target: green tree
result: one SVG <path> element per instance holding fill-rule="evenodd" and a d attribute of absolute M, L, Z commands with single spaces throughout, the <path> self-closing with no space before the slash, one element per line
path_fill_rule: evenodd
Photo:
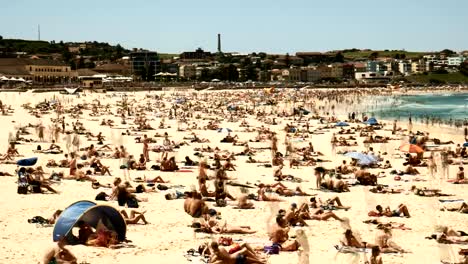
<path fill-rule="evenodd" d="M 259 52 L 258 55 L 263 61 L 267 56 L 268 55 L 264 52 Z"/>
<path fill-rule="evenodd" d="M 290 67 L 291 66 L 291 62 L 289 53 L 286 53 L 285 57 L 284 62 L 286 66 L 286 67 Z"/>
<path fill-rule="evenodd" d="M 378 52 L 373 52 L 369 55 L 369 59 L 372 60 L 374 60 L 378 58 L 379 54 Z"/>
<path fill-rule="evenodd" d="M 344 57 L 341 52 L 339 52 L 335 55 L 334 62 L 343 63 L 344 61 Z"/>
<path fill-rule="evenodd" d="M 463 75 L 468 76 L 468 60 L 465 60 L 460 66 L 460 71 Z"/>
<path fill-rule="evenodd" d="M 83 56 L 80 56 L 77 66 L 77 69 L 80 69 L 85 68 L 85 65 Z"/>
<path fill-rule="evenodd" d="M 450 56 L 457 53 L 449 49 L 445 49 L 440 52 L 440 53 L 444 53 L 448 56 Z"/>
<path fill-rule="evenodd" d="M 210 70 L 206 68 L 203 68 L 201 71 L 201 73 L 199 79 L 201 81 L 208 81 L 212 80 L 209 78 L 211 77 Z"/>

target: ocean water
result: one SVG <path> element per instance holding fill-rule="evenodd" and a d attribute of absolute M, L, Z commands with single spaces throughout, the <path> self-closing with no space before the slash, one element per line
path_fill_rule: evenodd
<path fill-rule="evenodd" d="M 422 121 L 428 118 L 427 117 L 445 121 L 453 120 L 464 121 L 468 120 L 468 93 L 455 93 L 451 94 L 435 94 L 413 95 L 378 96 L 370 97 L 362 110 L 367 113 L 378 118 L 389 119 L 394 119 L 407 121 L 411 115 L 413 121 Z"/>

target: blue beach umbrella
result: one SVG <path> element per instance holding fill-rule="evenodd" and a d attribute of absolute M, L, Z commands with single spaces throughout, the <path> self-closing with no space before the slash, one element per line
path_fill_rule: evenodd
<path fill-rule="evenodd" d="M 349 152 L 343 155 L 357 160 L 358 160 L 358 164 L 363 165 L 368 165 L 373 164 L 378 162 L 377 158 L 371 155 L 369 155 L 359 152 Z"/>
<path fill-rule="evenodd" d="M 344 122 L 340 121 L 342 122 L 337 122 L 335 125 L 335 126 L 340 127 L 348 126 L 350 125 L 346 122 Z"/>

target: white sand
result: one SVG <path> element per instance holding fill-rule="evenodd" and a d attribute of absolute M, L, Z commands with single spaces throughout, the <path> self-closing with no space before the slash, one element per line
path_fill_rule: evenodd
<path fill-rule="evenodd" d="M 353 206 L 350 211 L 334 211 L 341 217 L 349 218 L 354 231 L 359 233 L 365 241 L 374 242 L 375 227 L 361 222 L 368 219 L 367 212 L 379 204 L 394 207 L 401 203 L 406 203 L 413 217 L 390 219 L 413 229 L 407 231 L 393 230 L 394 241 L 413 253 L 400 255 L 383 254 L 384 263 L 440 263 L 440 259 L 449 260 L 450 254 L 456 257 L 460 246 L 441 245 L 423 238 L 433 233 L 435 225 L 443 224 L 458 230 L 468 231 L 468 215 L 451 212 L 439 212 L 438 198 L 419 197 L 409 193 L 393 195 L 373 194 L 365 191 L 366 187 L 352 187 L 351 192 L 338 195 L 345 205 Z M 146 217 L 150 225 L 128 225 L 127 236 L 136 247 L 115 250 L 80 246 L 69 246 L 80 262 L 101 263 L 189 263 L 182 254 L 189 249 L 198 247 L 203 241 L 209 241 L 212 236 L 205 234 L 195 234 L 188 226 L 193 219 L 183 211 L 183 200 L 166 201 L 162 193 L 139 195 L 148 198 L 149 202 L 141 203 L 141 210 L 147 210 Z M 106 189 L 94 190 L 89 182 L 64 181 L 54 186 L 61 194 L 40 194 L 18 195 L 16 191 L 16 177 L 0 177 L 0 192 L 4 198 L 0 200 L 0 227 L 1 232 L 0 263 L 40 263 L 45 250 L 52 246 L 52 227 L 40 228 L 26 220 L 37 215 L 48 217 L 57 209 L 62 209 L 79 200 L 92 200 L 99 191 L 110 191 Z M 337 220 L 322 221 L 308 221 L 310 226 L 305 228 L 310 248 L 309 263 L 363 263 L 361 256 L 337 253 L 333 246 L 338 244 L 344 231 Z M 256 210 L 235 210 L 230 206 L 215 209 L 221 212 L 222 218 L 233 225 L 249 225 L 258 232 L 252 235 L 233 235 L 233 237 L 267 242 L 267 223 L 274 221 L 274 214 L 280 208 L 288 209 L 289 203 L 255 202 Z M 0 93 L 0 100 L 13 106 L 15 113 L 11 116 L 0 116 L 0 121 L 3 127 L 0 131 L 0 150 L 6 151 L 8 134 L 18 125 L 44 123 L 46 128 L 55 114 L 45 115 L 40 119 L 30 116 L 20 105 L 26 102 L 36 103 L 46 98 L 53 98 L 53 94 Z M 238 178 L 240 182 L 254 182 L 259 180 L 265 183 L 273 183 L 272 169 L 244 163 L 246 157 L 236 157 L 237 172 L 228 172 L 228 176 Z M 379 179 L 379 184 L 401 184 L 406 190 L 412 185 L 442 188 L 445 193 L 457 194 L 453 197 L 468 200 L 467 185 L 455 185 L 435 180 L 416 183 L 395 182 L 387 172 L 387 177 Z M 131 171 L 131 177 L 153 177 L 159 175 L 175 184 L 183 184 L 187 189 L 196 184 L 197 169 L 190 173 L 149 171 Z M 330 168 L 340 163 L 345 157 L 332 155 L 330 144 L 331 132 L 321 135 L 314 135 L 302 143 L 295 143 L 296 147 L 307 144 L 310 139 L 316 150 L 326 153 L 326 159 L 332 159 L 333 163 L 322 163 L 325 167 Z M 336 193 L 322 193 L 312 189 L 316 185 L 312 166 L 293 169 L 285 166 L 283 173 L 297 176 L 309 181 L 299 185 L 308 193 L 318 193 L 321 200 L 332 196 Z M 101 130 L 110 144 L 119 144 L 121 131 L 98 126 L 99 122 L 88 120 L 96 117 L 88 117 L 89 111 L 85 111 L 84 118 L 79 120 L 96 135 Z M 66 105 L 83 101 L 89 102 L 98 97 L 102 104 L 115 102 L 118 97 L 109 98 L 100 93 L 79 98 L 55 94 L 57 98 Z M 32 152 L 38 143 L 16 145 L 20 153 L 27 157 L 39 156 L 38 165 L 45 165 L 48 159 L 62 160 L 63 155 L 37 155 Z M 218 142 L 225 136 L 215 131 L 198 131 L 200 138 L 210 138 L 210 145 L 239 152 L 244 148 Z M 165 121 L 173 128 L 146 132 L 150 136 L 167 131 L 173 140 L 179 141 L 189 132 L 177 132 L 177 121 Z M 283 253 L 270 257 L 269 263 L 299 263 L 298 253 Z M 131 153 L 137 158 L 142 152 L 142 144 L 135 144 L 132 136 L 125 136 L 121 139 Z M 193 148 L 209 144 L 191 144 L 180 149 L 174 154 L 179 162 L 187 155 L 195 159 Z M 222 122 L 221 127 L 231 127 L 242 140 L 254 139 L 256 133 L 240 133 L 239 123 Z M 386 144 L 374 144 L 374 149 L 396 153 L 401 141 L 397 140 Z M 463 142 L 460 136 L 451 135 L 438 128 L 431 130 L 433 135 L 445 140 L 451 139 Z M 123 177 L 123 171 L 118 169 L 119 160 L 102 159 L 104 165 L 110 165 L 113 175 Z M 270 160 L 270 151 L 264 151 L 254 157 L 259 160 Z M 278 136 L 280 151 L 284 152 L 284 132 L 280 131 Z M 13 173 L 17 165 L 1 165 L 0 170 Z M 130 99 L 137 98 L 138 102 L 143 102 L 144 93 L 132 93 Z M 260 143 L 250 143 L 250 147 L 267 147 L 271 144 L 267 141 Z M 114 177 L 104 176 L 98 178 L 101 183 L 111 183 Z M 309 198 L 293 197 L 287 201 L 299 203 Z M 110 116 L 101 116 L 97 119 L 114 119 L 120 127 L 120 119 Z M 402 169 L 401 160 L 391 160 L 395 168 Z M 229 191 L 235 196 L 240 193 L 239 188 L 229 187 Z M 287 121 L 282 121 L 281 125 L 269 127 L 279 132 Z M 247 121 L 252 125 L 259 126 L 259 122 L 252 118 Z M 69 169 L 45 168 L 46 172 L 59 171 Z M 31 129 L 32 134 L 24 137 L 37 139 L 37 134 Z M 454 176 L 458 166 L 451 166 L 450 173 Z M 150 125 L 157 127 L 160 119 L 156 118 Z M 150 156 L 153 161 L 160 155 L 150 152 Z M 362 138 L 358 138 L 361 147 L 351 149 L 363 150 Z M 298 185 L 294 183 L 284 183 L 291 188 Z M 63 138 L 59 145 L 66 150 Z M 426 168 L 417 168 L 427 175 Z M 87 142 L 82 138 L 83 145 L 97 142 Z M 67 115 L 67 123 L 71 124 L 72 120 Z M 317 127 L 317 119 L 310 123 Z M 113 206 L 117 206 L 117 202 L 109 202 Z M 215 189 L 210 182 L 209 190 Z M 40 144 L 46 148 L 50 143 Z M 384 135 L 391 135 L 387 130 Z M 163 140 L 158 137 L 158 144 Z"/>

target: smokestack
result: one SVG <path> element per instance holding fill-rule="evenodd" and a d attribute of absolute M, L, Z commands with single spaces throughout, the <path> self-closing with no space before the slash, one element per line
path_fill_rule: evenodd
<path fill-rule="evenodd" d="M 223 52 L 221 50 L 221 34 L 218 33 L 218 53 L 219 53 Z"/>

